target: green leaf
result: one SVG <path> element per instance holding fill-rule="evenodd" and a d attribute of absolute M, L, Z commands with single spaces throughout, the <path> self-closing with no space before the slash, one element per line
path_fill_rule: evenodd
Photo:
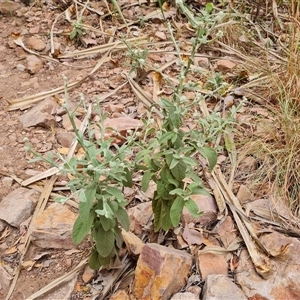
<path fill-rule="evenodd" d="M 193 188 L 191 194 L 194 195 L 198 194 L 199 196 L 199 194 L 202 195 L 210 196 L 210 194 L 205 188 L 197 187 L 195 188 Z"/>
<path fill-rule="evenodd" d="M 73 226 L 72 233 L 72 238 L 74 242 L 76 245 L 80 243 L 89 232 L 92 227 L 94 219 L 94 214 L 92 213 L 88 216 L 90 217 L 86 220 L 82 220 L 80 214 L 78 217 L 75 222 Z"/>
<path fill-rule="evenodd" d="M 161 199 L 158 198 L 158 194 L 157 196 L 155 192 L 155 196 L 152 202 L 152 208 L 154 216 L 153 225 L 154 223 L 154 231 L 156 232 L 160 230 L 161 228 L 161 224 L 162 220 L 161 216 L 162 204 Z"/>
<path fill-rule="evenodd" d="M 203 157 L 204 157 L 208 160 L 209 166 L 210 171 L 212 171 L 215 166 L 217 162 L 217 154 L 215 150 L 213 148 L 204 146 L 204 147 L 199 148 L 199 151 Z"/>
<path fill-rule="evenodd" d="M 124 195 L 123 194 L 118 188 L 110 186 L 107 186 L 106 188 L 106 192 L 109 193 L 109 194 L 114 196 L 118 199 L 124 199 Z"/>
<path fill-rule="evenodd" d="M 199 214 L 199 209 L 197 205 L 194 200 L 190 199 L 184 202 L 184 206 L 187 207 L 187 208 L 193 217 L 199 217 L 202 213 L 201 211 Z"/>
<path fill-rule="evenodd" d="M 174 135 L 177 135 L 173 132 L 168 132 L 164 134 L 163 134 L 160 139 L 159 142 L 162 144 L 167 141 L 172 139 Z"/>
<path fill-rule="evenodd" d="M 73 30 L 70 35 L 70 40 L 72 40 L 76 37 L 77 33 L 76 29 L 73 29 Z"/>
<path fill-rule="evenodd" d="M 98 255 L 98 260 L 101 266 L 106 267 L 108 267 L 109 266 L 111 261 L 111 257 L 107 256 L 109 257 L 103 257 L 100 255 Z"/>
<path fill-rule="evenodd" d="M 180 221 L 182 211 L 185 203 L 182 197 L 177 197 L 173 203 L 171 207 L 170 214 L 171 221 L 173 226 L 178 226 L 178 225 Z"/>
<path fill-rule="evenodd" d="M 150 181 L 152 174 L 150 170 L 146 170 L 148 171 L 144 172 L 142 179 L 142 191 L 145 192 L 146 192 L 149 186 Z"/>
<path fill-rule="evenodd" d="M 128 215 L 126 211 L 126 210 L 121 207 L 119 207 L 119 208 L 115 213 L 115 215 L 118 221 L 125 230 L 127 231 L 129 230 L 130 222 Z"/>
<path fill-rule="evenodd" d="M 193 159 L 189 157 L 183 157 L 182 160 L 188 165 L 192 166 L 196 166 L 197 164 L 197 162 Z"/>
<path fill-rule="evenodd" d="M 170 229 L 172 224 L 171 221 L 170 212 L 170 208 L 163 200 L 161 208 L 161 225 L 162 229 L 166 231 Z"/>
<path fill-rule="evenodd" d="M 100 256 L 105 257 L 107 257 L 111 252 L 114 246 L 115 238 L 115 236 L 112 230 L 106 231 L 101 227 L 103 226 L 99 226 L 97 229 L 96 234 L 96 248 Z"/>
<path fill-rule="evenodd" d="M 127 168 L 125 168 L 125 180 L 123 180 L 122 184 L 126 187 L 132 187 L 133 183 L 132 178 L 132 172 L 129 172 L 131 171 Z"/>
<path fill-rule="evenodd" d="M 181 161 L 179 159 L 173 158 L 170 165 L 169 166 L 170 169 L 172 169 L 177 166 L 177 164 Z"/>
<path fill-rule="evenodd" d="M 171 195 L 177 195 L 181 196 L 184 195 L 184 191 L 182 189 L 178 188 L 172 190 L 168 193 Z"/>
<path fill-rule="evenodd" d="M 185 163 L 183 161 L 179 161 L 179 163 L 173 168 L 171 170 L 172 175 L 178 180 L 180 181 L 184 179 L 186 175 L 186 171 L 187 167 Z"/>
<path fill-rule="evenodd" d="M 233 137 L 229 134 L 224 134 L 224 138 L 226 150 L 229 152 L 232 152 L 234 145 Z"/>
<path fill-rule="evenodd" d="M 88 263 L 90 268 L 95 270 L 99 270 L 101 266 L 101 265 L 98 258 L 98 252 L 95 250 L 93 250 Z"/>
<path fill-rule="evenodd" d="M 115 227 L 116 223 L 117 222 L 113 219 L 111 219 L 105 218 L 104 216 L 100 218 L 100 222 L 104 230 L 106 231 L 110 230 Z"/>
<path fill-rule="evenodd" d="M 209 2 L 208 2 L 205 7 L 205 11 L 209 14 L 211 13 L 214 7 L 213 3 Z"/>
<path fill-rule="evenodd" d="M 122 247 L 123 243 L 123 239 L 122 232 L 120 228 L 116 227 L 115 230 L 115 235 L 116 245 L 120 250 Z"/>

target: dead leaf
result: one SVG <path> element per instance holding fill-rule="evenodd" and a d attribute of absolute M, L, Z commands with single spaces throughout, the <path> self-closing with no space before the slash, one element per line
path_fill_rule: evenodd
<path fill-rule="evenodd" d="M 194 229 L 189 228 L 188 224 L 187 226 L 186 224 L 182 235 L 184 239 L 188 244 L 190 246 L 193 244 L 201 245 L 203 242 L 203 235 L 198 231 Z"/>
<path fill-rule="evenodd" d="M 4 255 L 7 255 L 12 254 L 18 251 L 17 247 L 15 246 L 12 247 L 8 249 L 4 252 Z"/>

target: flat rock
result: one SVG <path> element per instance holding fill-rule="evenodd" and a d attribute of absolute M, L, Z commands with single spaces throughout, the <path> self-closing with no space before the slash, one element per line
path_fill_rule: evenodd
<path fill-rule="evenodd" d="M 142 233 L 144 226 L 148 223 L 151 218 L 153 212 L 152 211 L 152 203 L 150 202 L 144 202 L 146 203 L 141 203 L 135 206 L 130 208 L 127 210 L 130 220 L 130 231 L 138 235 Z"/>
<path fill-rule="evenodd" d="M 195 223 L 200 223 L 203 225 L 207 224 L 216 219 L 218 210 L 217 207 L 216 203 L 213 197 L 212 196 L 200 195 L 191 195 L 191 197 L 196 203 L 200 211 L 204 212 L 203 213 L 200 217 L 193 217 L 190 213 L 186 207 L 184 207 L 182 214 L 182 220 L 184 224 Z"/>
<path fill-rule="evenodd" d="M 128 295 L 125 290 L 120 290 L 116 292 L 115 292 L 110 298 L 109 300 L 131 300 L 131 299 Z"/>
<path fill-rule="evenodd" d="M 186 292 L 182 293 L 176 293 L 175 296 L 174 294 L 170 300 L 199 300 L 199 296 L 198 298 L 195 294 L 189 292 Z"/>
<path fill-rule="evenodd" d="M 75 287 L 76 281 L 76 273 L 72 278 L 65 282 L 64 282 L 51 290 L 49 292 L 38 298 L 40 300 L 48 300 L 71 299 L 71 295 L 73 292 Z M 63 294 L 63 298 L 62 296 Z"/>
<path fill-rule="evenodd" d="M 49 97 L 38 103 L 32 108 L 19 117 L 19 120 L 22 124 L 24 128 L 26 128 L 34 126 L 39 126 L 46 127 L 57 126 L 57 124 L 53 115 L 58 108 L 60 107 L 55 100 L 51 97 Z"/>
<path fill-rule="evenodd" d="M 1 261 L 0 268 L 0 295 L 2 289 L 4 290 L 8 289 L 9 286 L 11 281 L 13 278 L 11 274 L 9 274 L 2 264 L 2 262 Z"/>
<path fill-rule="evenodd" d="M 223 223 L 220 225 L 217 231 L 224 246 L 226 248 L 238 237 L 239 233 L 237 229 L 236 228 L 235 224 L 230 216 L 227 216 Z"/>
<path fill-rule="evenodd" d="M 40 51 L 44 50 L 46 47 L 45 43 L 40 39 L 34 36 L 32 36 L 27 39 L 26 39 L 25 43 L 28 48 L 31 49 L 35 50 Z"/>
<path fill-rule="evenodd" d="M 240 288 L 239 290 L 237 285 L 232 282 L 227 276 L 221 275 L 208 275 L 204 286 L 203 292 L 203 296 L 202 300 L 237 300 L 247 300 L 247 298 Z"/>
<path fill-rule="evenodd" d="M 15 14 L 15 12 L 19 10 L 22 6 L 18 3 L 11 1 L 5 0 L 0 2 L 0 13 L 4 15 L 10 15 Z"/>
<path fill-rule="evenodd" d="M 52 203 L 49 207 L 45 209 L 37 219 L 33 222 L 31 237 L 32 235 L 32 241 L 38 246 L 42 248 L 47 248 L 70 249 L 74 248 L 74 244 L 71 236 L 74 223 L 77 217 L 77 215 L 69 209 L 67 205 L 65 205 L 58 203 Z"/>
<path fill-rule="evenodd" d="M 237 196 L 238 199 L 241 204 L 247 203 L 247 202 L 255 200 L 252 194 L 246 185 L 241 185 L 238 191 Z"/>
<path fill-rule="evenodd" d="M 15 190 L 5 197 L 3 199 L 0 203 L 0 219 L 3 220 L 12 226 L 17 227 L 24 221 L 31 216 L 39 196 L 39 193 L 33 190 L 31 190 L 22 187 Z"/>
<path fill-rule="evenodd" d="M 228 273 L 228 266 L 227 261 L 225 255 L 221 254 L 219 255 L 211 253 L 203 253 L 200 251 L 198 251 L 197 258 L 198 265 L 202 279 L 204 280 L 206 279 L 208 275 L 212 274 L 221 275 L 227 275 Z"/>
<path fill-rule="evenodd" d="M 37 73 L 42 69 L 43 69 L 43 61 L 36 56 L 34 55 L 28 55 L 26 59 L 27 61 L 27 69 L 30 74 L 33 75 Z"/>
<path fill-rule="evenodd" d="M 135 272 L 135 281 L 133 291 L 135 297 L 140 300 L 150 300 L 154 299 L 161 300 L 169 300 L 171 296 L 178 292 L 185 284 L 192 265 L 192 256 L 184 251 L 151 243 L 145 245 L 142 250 L 138 260 Z"/>
<path fill-rule="evenodd" d="M 75 138 L 75 133 L 71 132 L 60 132 L 56 134 L 56 136 L 57 140 L 60 145 L 67 148 L 70 148 L 72 143 Z"/>
<path fill-rule="evenodd" d="M 300 291 L 300 283 L 299 279 L 300 271 L 299 264 L 300 266 L 300 241 L 296 238 L 288 237 L 275 231 L 274 233 L 264 235 L 259 239 L 273 255 L 281 254 L 276 258 L 271 260 L 274 272 L 267 279 L 263 279 L 257 274 L 247 251 L 243 250 L 241 253 L 239 263 L 236 272 L 236 283 L 240 285 L 247 298 L 252 300 L 259 299 L 265 299 L 280 300 L 285 299 L 294 300 L 299 299 Z"/>
<path fill-rule="evenodd" d="M 114 138 L 113 143 L 120 144 L 121 144 L 125 141 L 125 137 L 128 135 L 128 131 L 130 130 L 134 131 L 144 126 L 143 122 L 140 120 L 134 119 L 130 117 L 126 116 L 124 117 L 110 118 L 106 118 L 103 125 L 104 125 L 105 129 L 105 139 Z M 95 134 L 95 138 L 100 140 L 101 136 L 101 135 L 100 131 L 96 131 Z"/>
<path fill-rule="evenodd" d="M 62 124 L 65 129 L 65 130 L 69 131 L 73 131 L 73 127 L 71 122 L 67 114 L 66 114 L 62 116 Z M 74 120 L 76 128 L 79 129 L 81 125 L 81 122 L 78 118 L 74 117 Z"/>
<path fill-rule="evenodd" d="M 222 60 L 217 61 L 215 65 L 214 66 L 215 70 L 219 72 L 226 72 L 232 70 L 236 65 L 236 63 L 235 63 L 230 60 L 224 59 L 220 59 Z"/>
<path fill-rule="evenodd" d="M 95 279 L 96 274 L 96 270 L 91 269 L 88 265 L 87 265 L 84 270 L 84 271 L 82 275 L 82 279 L 84 283 L 89 283 L 94 277 Z"/>

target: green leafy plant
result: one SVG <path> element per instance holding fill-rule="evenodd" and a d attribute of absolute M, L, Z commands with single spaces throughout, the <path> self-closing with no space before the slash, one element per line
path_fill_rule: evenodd
<path fill-rule="evenodd" d="M 92 268 L 98 269 L 102 266 L 109 266 L 112 261 L 117 255 L 118 249 L 121 248 L 123 241 L 121 232 L 121 228 L 129 230 L 129 218 L 125 209 L 127 203 L 122 192 L 123 187 L 132 185 L 132 178 L 131 171 L 133 164 L 129 158 L 132 154 L 132 143 L 129 137 L 127 143 L 121 146 L 114 144 L 112 139 L 104 139 L 104 129 L 102 125 L 106 115 L 99 114 L 102 120 L 93 126 L 89 123 L 88 135 L 86 136 L 76 128 L 74 120 L 76 111 L 71 113 L 67 108 L 67 113 L 72 124 L 77 140 L 83 151 L 83 156 L 79 157 L 74 156 L 69 160 L 58 153 L 55 160 L 50 155 L 46 158 L 28 148 L 35 155 L 37 160 L 42 160 L 54 166 L 58 167 L 62 174 L 67 174 L 72 178 L 68 183 L 71 193 L 70 197 L 60 197 L 55 200 L 63 203 L 71 197 L 77 196 L 79 200 L 79 215 L 73 227 L 72 237 L 75 244 L 79 244 L 91 232 L 90 236 L 93 246 L 92 252 L 89 263 Z M 94 136 L 95 130 L 101 130 L 101 138 L 95 142 Z M 56 161 L 58 157 L 59 162 Z"/>
<path fill-rule="evenodd" d="M 73 27 L 73 29 L 71 33 L 70 34 L 70 39 L 73 40 L 76 38 L 80 38 L 83 34 L 83 22 L 82 18 L 79 18 L 78 20 L 72 23 Z"/>

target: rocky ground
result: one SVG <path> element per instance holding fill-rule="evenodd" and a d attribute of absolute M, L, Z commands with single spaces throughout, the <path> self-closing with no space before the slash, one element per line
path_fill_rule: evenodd
<path fill-rule="evenodd" d="M 110 270 L 93 271 L 86 265 L 91 246 L 87 239 L 76 248 L 71 239 L 72 227 L 78 213 L 78 203 L 75 198 L 63 205 L 54 201 L 56 195 L 69 193 L 65 188 L 68 177 L 60 175 L 47 164 L 39 162 L 28 163 L 34 157 L 24 149 L 26 137 L 36 152 L 45 156 L 48 152 L 67 154 L 71 147 L 74 135 L 70 122 L 62 107 L 65 102 L 64 86 L 68 81 L 68 106 L 75 107 L 83 95 L 85 106 L 97 100 L 108 114 L 106 125 L 121 132 L 142 127 L 147 106 L 123 74 L 129 74 L 130 63 L 124 54 L 128 51 L 122 42 L 117 45 L 111 44 L 123 38 L 149 50 L 148 58 L 150 63 L 165 66 L 164 72 L 170 76 L 176 76 L 176 55 L 161 13 L 144 1 L 137 3 L 122 1 L 122 12 L 130 23 L 127 29 L 118 15 L 111 17 L 105 1 L 89 2 L 85 8 L 83 2 L 33 2 L 30 7 L 22 3 L 1 0 L 0 8 L 0 150 L 0 299 L 29 299 L 192 299 L 235 299 L 264 300 L 299 299 L 300 287 L 299 280 L 300 270 L 298 221 L 291 213 L 286 204 L 263 188 L 250 184 L 247 180 L 249 173 L 258 168 L 258 163 L 252 155 L 241 158 L 232 179 L 232 156 L 225 151 L 219 152 L 218 165 L 213 177 L 215 188 L 208 183 L 212 196 L 195 195 L 194 199 L 204 215 L 195 219 L 184 209 L 180 226 L 172 232 L 153 234 L 151 200 L 155 188 L 152 184 L 144 194 L 137 178 L 135 186 L 124 190 L 131 222 L 129 233 L 123 232 L 125 244 L 120 254 L 121 264 Z M 245 101 L 237 117 L 239 130 L 261 135 L 261 128 L 257 122 L 257 116 L 270 116 L 261 99 L 248 94 L 236 83 L 221 98 L 220 103 L 213 97 L 207 105 L 209 111 L 213 111 L 224 100 L 224 111 Z M 195 63 L 208 72 L 221 72 L 228 81 L 242 71 L 243 63 L 239 57 L 212 47 L 199 51 Z M 182 52 L 190 49 L 187 42 L 194 33 L 172 5 L 165 13 L 180 30 L 178 36 Z M 158 96 L 151 72 L 135 75 L 135 82 L 155 100 Z M 84 36 L 70 40 L 74 27 L 73 23 L 81 13 L 84 20 Z M 82 126 L 87 110 L 80 104 L 76 117 L 77 127 Z M 173 92 L 166 86 L 161 86 L 161 94 L 168 96 Z M 219 194 L 227 201 L 228 210 L 220 205 Z M 197 4 L 204 8 L 205 0 Z"/>

